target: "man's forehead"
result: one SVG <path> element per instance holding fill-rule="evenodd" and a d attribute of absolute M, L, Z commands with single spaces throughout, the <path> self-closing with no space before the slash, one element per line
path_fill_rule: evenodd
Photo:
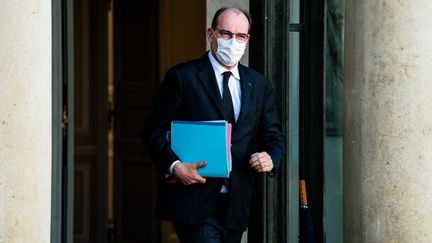
<path fill-rule="evenodd" d="M 244 27 L 246 32 L 247 31 L 249 27 L 249 22 L 246 16 L 240 11 L 236 9 L 227 9 L 222 13 L 220 14 L 218 23 L 219 27 L 227 27 L 224 25 L 230 25 L 228 26 L 234 25 L 240 28 Z"/>

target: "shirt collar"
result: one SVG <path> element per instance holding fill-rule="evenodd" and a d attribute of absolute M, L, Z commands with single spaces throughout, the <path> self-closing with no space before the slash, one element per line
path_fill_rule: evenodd
<path fill-rule="evenodd" d="M 238 80 L 240 80 L 240 77 L 238 69 L 238 63 L 230 70 L 227 69 L 222 66 L 214 57 L 211 52 L 210 50 L 208 53 L 208 56 L 212 66 L 215 73 L 215 74 L 222 75 L 223 72 L 229 71 L 233 74 L 231 75 Z"/>

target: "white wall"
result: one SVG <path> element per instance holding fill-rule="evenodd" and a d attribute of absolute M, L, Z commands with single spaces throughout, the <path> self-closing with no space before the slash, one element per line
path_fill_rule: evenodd
<path fill-rule="evenodd" d="M 51 183 L 51 59 L 51 0 L 2 0 L 0 10 L 0 159 L 0 242 L 20 242 L 45 243 L 50 241 Z"/>
<path fill-rule="evenodd" d="M 432 165 L 432 57 L 432 6 L 430 0 L 383 1 L 369 0 L 358 1 L 348 0 L 346 9 L 345 62 L 345 86 L 344 179 L 344 242 L 432 242 L 432 181 L 431 177 Z"/>

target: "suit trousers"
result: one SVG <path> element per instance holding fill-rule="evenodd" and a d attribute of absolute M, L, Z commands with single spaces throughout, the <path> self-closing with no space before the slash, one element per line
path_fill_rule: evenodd
<path fill-rule="evenodd" d="M 219 199 L 213 211 L 203 224 L 197 224 L 199 225 L 181 223 L 173 222 L 173 224 L 180 242 L 181 243 L 240 243 L 244 231 L 227 230 L 225 226 L 225 215 L 228 207 L 229 193 L 220 193 Z"/>

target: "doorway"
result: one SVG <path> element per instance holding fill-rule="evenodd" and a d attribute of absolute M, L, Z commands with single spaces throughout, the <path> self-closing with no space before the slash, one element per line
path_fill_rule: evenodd
<path fill-rule="evenodd" d="M 60 232 L 70 232 L 69 213 L 70 200 L 65 203 L 59 199 L 69 198 L 74 202 L 74 242 L 177 242 L 170 226 L 153 219 L 156 189 L 154 169 L 137 134 L 151 106 L 152 99 L 165 71 L 173 64 L 198 57 L 205 51 L 205 36 L 206 2 L 199 0 L 182 1 L 168 0 L 155 1 L 119 0 L 63 0 L 63 4 L 73 2 L 74 44 L 75 73 L 74 102 L 70 102 L 75 109 L 74 126 L 75 147 L 71 150 L 62 148 L 74 154 L 74 190 L 61 190 L 72 188 L 64 180 L 66 173 L 53 180 L 53 206 L 53 223 L 62 220 L 62 224 L 52 224 L 57 238 L 64 235 Z M 334 127 L 339 121 L 337 116 L 332 117 L 323 110 L 325 98 L 329 102 L 334 94 L 324 93 L 325 89 L 335 81 L 328 78 L 324 68 L 333 68 L 328 56 L 324 57 L 329 40 L 324 40 L 325 12 L 330 0 L 318 5 L 307 1 L 279 1 L 275 0 L 264 2 L 256 0 L 251 2 L 250 8 L 255 17 L 254 47 L 250 46 L 252 66 L 269 72 L 280 98 L 290 153 L 284 174 L 272 185 L 268 184 L 260 193 L 278 192 L 281 198 L 269 197 L 265 201 L 261 200 L 255 219 L 258 230 L 249 230 L 249 242 L 262 242 L 261 237 L 269 239 L 297 239 L 299 225 L 298 218 L 298 188 L 299 164 L 304 165 L 308 178 L 310 206 L 314 220 L 314 228 L 319 240 L 331 235 L 341 238 L 341 221 L 335 224 L 335 216 L 340 218 L 341 207 L 327 208 L 334 199 L 340 204 L 341 195 L 334 193 L 328 174 L 331 164 L 325 164 L 330 159 L 341 161 L 341 154 L 331 154 L 327 146 L 335 139 Z M 69 46 L 62 42 L 62 31 L 57 31 L 59 41 L 54 43 L 69 51 Z M 53 6 L 54 13 L 63 13 L 58 3 Z M 279 223 L 271 226 L 272 217 L 279 217 Z M 53 166 L 61 172 L 66 163 L 57 166 L 54 161 Z M 60 20 L 62 28 L 54 21 L 58 30 L 66 27 Z M 108 88 L 110 79 L 112 84 L 111 97 Z M 337 103 L 331 103 L 334 109 L 340 109 Z M 69 52 L 58 50 L 62 55 Z M 64 75 L 61 70 L 54 74 Z M 280 58 L 281 49 L 285 57 Z M 336 93 L 336 101 L 341 102 Z M 335 185 L 341 187 L 340 180 Z M 52 19 L 59 20 L 59 15 Z"/>
<path fill-rule="evenodd" d="M 205 1 L 195 0 L 180 3 L 174 0 L 128 1 L 98 0 L 94 1 L 76 0 L 73 7 L 74 13 L 74 55 L 75 59 L 74 116 L 74 216 L 74 242 L 86 243 L 97 242 L 153 242 L 172 243 L 177 242 L 173 229 L 168 223 L 157 221 L 154 216 L 156 203 L 157 179 L 155 171 L 138 134 L 152 106 L 153 101 L 164 72 L 172 65 L 204 55 L 206 47 L 206 10 Z"/>

